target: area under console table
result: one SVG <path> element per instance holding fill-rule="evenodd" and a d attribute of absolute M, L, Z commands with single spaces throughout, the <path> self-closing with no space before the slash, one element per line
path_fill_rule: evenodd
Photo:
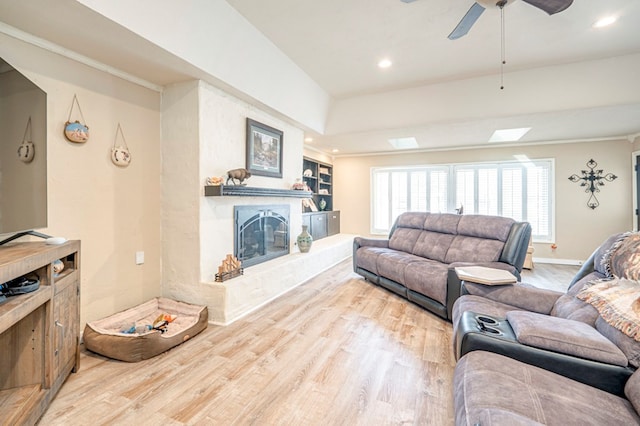
<path fill-rule="evenodd" d="M 0 284 L 25 275 L 37 275 L 40 281 L 39 289 L 30 293 L 10 297 L 0 305 L 0 401 L 2 424 L 35 424 L 44 412 L 70 373 L 79 369 L 79 325 L 80 241 L 69 241 L 60 245 L 48 245 L 43 242 L 14 243 L 0 246 Z M 59 259 L 64 265 L 63 270 L 56 274 L 52 264 Z"/>

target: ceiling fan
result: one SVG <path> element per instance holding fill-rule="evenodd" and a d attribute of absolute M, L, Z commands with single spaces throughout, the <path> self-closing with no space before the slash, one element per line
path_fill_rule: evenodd
<path fill-rule="evenodd" d="M 486 8 L 496 6 L 501 9 L 508 4 L 512 3 L 514 0 L 477 0 L 472 6 L 448 37 L 449 39 L 454 40 L 466 35 Z M 568 8 L 573 2 L 573 0 L 521 0 L 537 8 L 542 10 L 550 15 L 561 12 Z M 410 3 L 416 0 L 401 0 L 402 2 Z"/>

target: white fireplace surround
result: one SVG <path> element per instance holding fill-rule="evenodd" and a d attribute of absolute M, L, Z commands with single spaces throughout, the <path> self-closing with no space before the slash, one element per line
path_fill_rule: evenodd
<path fill-rule="evenodd" d="M 245 166 L 246 121 L 248 117 L 283 131 L 283 178 L 253 176 L 246 182 L 250 186 L 266 188 L 289 189 L 302 174 L 303 142 L 303 130 L 272 114 L 266 112 L 201 81 L 190 81 L 169 86 L 164 89 L 162 97 L 162 229 L 163 233 L 162 292 L 164 296 L 191 303 L 208 305 L 211 323 L 228 324 L 351 255 L 352 237 L 339 235 L 317 241 L 310 253 L 300 254 L 294 241 L 302 228 L 302 211 L 299 199 L 276 197 L 223 197 L 204 197 L 204 188 L 207 177 L 224 176 L 227 170 Z M 214 278 L 217 268 L 226 255 L 233 253 L 233 206 L 239 204 L 290 204 L 289 254 L 245 269 L 244 275 L 222 283 L 215 283 Z"/>

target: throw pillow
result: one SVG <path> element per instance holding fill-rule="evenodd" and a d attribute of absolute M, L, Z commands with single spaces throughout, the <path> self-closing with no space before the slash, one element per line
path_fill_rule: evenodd
<path fill-rule="evenodd" d="M 576 296 L 580 299 L 590 304 L 596 308 L 603 319 L 609 324 L 635 340 L 640 342 L 640 282 L 623 278 L 612 278 L 593 282 L 592 285 L 588 285 Z"/>

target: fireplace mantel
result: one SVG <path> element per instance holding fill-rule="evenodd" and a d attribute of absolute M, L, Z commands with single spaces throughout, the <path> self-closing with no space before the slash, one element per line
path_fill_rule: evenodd
<path fill-rule="evenodd" d="M 219 185 L 215 186 L 206 184 L 204 196 L 237 196 L 270 197 L 304 198 L 311 198 L 313 194 L 309 191 L 294 190 L 271 188 L 266 188 L 252 187 L 237 185 Z"/>

